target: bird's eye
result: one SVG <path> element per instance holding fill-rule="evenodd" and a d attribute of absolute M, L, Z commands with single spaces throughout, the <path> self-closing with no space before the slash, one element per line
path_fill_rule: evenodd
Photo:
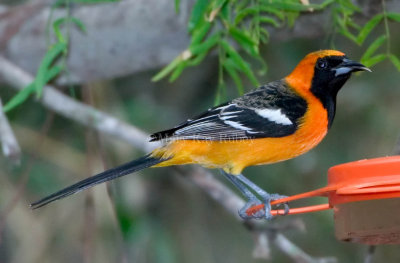
<path fill-rule="evenodd" d="M 318 68 L 323 69 L 327 68 L 327 66 L 328 66 L 326 61 L 324 60 L 319 60 L 317 64 Z"/>

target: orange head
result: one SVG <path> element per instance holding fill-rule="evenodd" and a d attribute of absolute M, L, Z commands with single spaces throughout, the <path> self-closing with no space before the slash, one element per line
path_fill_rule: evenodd
<path fill-rule="evenodd" d="M 360 63 L 348 59 L 344 53 L 334 50 L 320 50 L 307 55 L 285 79 L 290 86 L 301 95 L 304 97 L 313 97 L 319 99 L 330 115 L 330 125 L 333 118 L 335 109 L 336 97 L 337 93 L 349 78 L 353 72 L 360 71 L 370 71 L 369 69 Z"/>
<path fill-rule="evenodd" d="M 310 91 L 316 85 L 325 86 L 320 88 L 328 92 L 328 88 L 333 84 L 337 84 L 340 82 L 342 85 L 335 91 L 337 92 L 344 83 L 350 76 L 352 72 L 364 70 L 370 71 L 368 68 L 361 64 L 348 59 L 344 53 L 336 50 L 322 50 L 310 53 L 303 59 L 299 63 L 293 71 L 286 78 L 289 84 L 300 93 Z"/>

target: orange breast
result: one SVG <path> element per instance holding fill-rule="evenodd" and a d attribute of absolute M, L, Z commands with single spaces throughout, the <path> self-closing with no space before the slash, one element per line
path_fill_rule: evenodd
<path fill-rule="evenodd" d="M 328 123 L 327 114 L 320 101 L 312 96 L 308 101 L 309 107 L 301 122 L 298 131 L 289 136 L 277 138 L 270 138 L 246 140 L 230 141 L 178 140 L 172 142 L 161 148 L 157 149 L 153 152 L 154 156 L 167 158 L 172 157 L 171 159 L 156 166 L 165 166 L 194 163 L 210 168 L 221 168 L 230 173 L 235 174 L 239 174 L 247 166 L 273 163 L 289 159 L 305 153 L 317 145 L 323 139 L 327 132 Z"/>

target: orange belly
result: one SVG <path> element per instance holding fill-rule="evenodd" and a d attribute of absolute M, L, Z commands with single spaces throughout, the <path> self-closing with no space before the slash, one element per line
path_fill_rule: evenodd
<path fill-rule="evenodd" d="M 306 152 L 313 148 L 323 139 L 327 132 L 328 122 L 326 111 L 318 100 L 310 102 L 308 110 L 302 120 L 298 130 L 293 135 L 277 138 L 247 139 L 248 140 L 226 141 L 184 140 L 179 140 L 173 141 L 162 147 L 153 151 L 152 155 L 157 157 L 172 158 L 155 166 L 156 167 L 195 163 L 210 168 L 222 168 L 227 172 L 233 174 L 239 174 L 247 166 L 273 163 L 293 158 Z"/>

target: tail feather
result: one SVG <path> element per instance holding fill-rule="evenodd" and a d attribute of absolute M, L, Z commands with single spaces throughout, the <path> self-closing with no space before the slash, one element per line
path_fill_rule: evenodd
<path fill-rule="evenodd" d="M 89 188 L 101 183 L 109 181 L 123 176 L 152 166 L 162 162 L 166 160 L 166 159 L 155 158 L 148 155 L 145 156 L 140 158 L 119 166 L 105 171 L 101 173 L 88 178 L 78 182 L 46 197 L 31 204 L 30 206 L 32 209 L 36 209 L 48 204 L 52 202 L 66 197 Z"/>

